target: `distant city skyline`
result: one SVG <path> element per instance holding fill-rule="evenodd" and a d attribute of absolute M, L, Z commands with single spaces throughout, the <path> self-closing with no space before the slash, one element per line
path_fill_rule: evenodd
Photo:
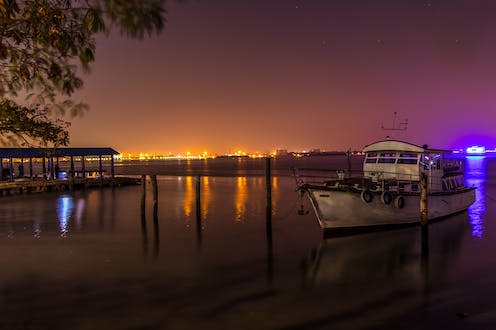
<path fill-rule="evenodd" d="M 193 152 L 228 153 L 236 149 L 263 152 L 277 149 L 300 150 L 319 148 L 323 150 L 360 150 L 363 146 L 388 135 L 380 127 L 390 125 L 394 111 L 401 118 L 409 118 L 408 130 L 399 136 L 413 143 L 453 149 L 476 144 L 496 145 L 494 118 L 496 111 L 496 68 L 493 64 L 496 53 L 496 22 L 492 17 L 496 10 L 496 3 L 482 0 L 438 1 L 357 0 L 343 1 L 242 1 L 213 0 L 176 3 L 170 0 L 167 26 L 163 34 L 143 41 L 129 40 L 116 34 L 98 37 L 95 63 L 90 74 L 85 76 L 85 89 L 75 96 L 89 103 L 91 110 L 81 118 L 72 119 L 71 146 L 110 146 L 124 152 Z"/>

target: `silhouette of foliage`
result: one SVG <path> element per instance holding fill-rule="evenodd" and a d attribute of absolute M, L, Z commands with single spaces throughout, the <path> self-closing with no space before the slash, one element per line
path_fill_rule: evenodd
<path fill-rule="evenodd" d="M 67 130 L 68 123 L 56 118 L 62 117 L 67 113 L 73 116 L 82 114 L 88 107 L 85 103 L 73 101 L 73 93 L 84 86 L 79 74 L 80 69 L 88 73 L 91 64 L 95 59 L 95 36 L 99 33 L 107 33 L 113 28 L 119 29 L 122 34 L 134 38 L 142 38 L 159 32 L 164 28 L 165 18 L 164 0 L 0 0 L 0 122 L 1 142 L 9 144 L 19 140 L 22 144 L 65 145 L 69 142 Z"/>

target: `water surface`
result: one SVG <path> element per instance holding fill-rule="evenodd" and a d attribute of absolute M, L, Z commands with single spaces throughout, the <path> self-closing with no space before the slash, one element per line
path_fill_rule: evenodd
<path fill-rule="evenodd" d="M 492 328 L 496 325 L 495 302 L 493 298 L 496 293 L 496 228 L 494 224 L 496 188 L 496 160 L 488 158 L 465 159 L 466 184 L 478 186 L 477 201 L 468 211 L 431 225 L 429 229 L 429 254 L 422 256 L 419 227 L 334 238 L 324 239 L 308 201 L 303 201 L 307 214 L 299 215 L 300 197 L 295 191 L 295 180 L 287 174 L 292 163 L 273 164 L 279 174 L 272 179 L 272 235 L 267 237 L 263 161 L 248 163 L 191 163 L 182 170 L 180 165 L 148 164 L 139 163 L 118 166 L 119 173 L 159 173 L 159 198 L 157 219 L 153 217 L 151 198 L 147 202 L 144 223 L 140 206 L 140 187 L 136 187 L 4 197 L 0 202 L 1 306 L 1 329 L 181 329 L 185 328 L 218 329 L 276 329 L 285 328 L 304 329 L 465 328 Z M 201 221 L 197 219 L 195 185 L 199 173 L 212 175 L 201 178 Z M 303 165 L 310 167 L 319 165 L 334 166 L 342 165 L 344 160 L 323 158 Z"/>

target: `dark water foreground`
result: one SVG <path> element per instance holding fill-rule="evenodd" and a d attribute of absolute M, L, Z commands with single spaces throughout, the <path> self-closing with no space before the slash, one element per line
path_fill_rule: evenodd
<path fill-rule="evenodd" d="M 46 194 L 8 197 L 0 199 L 0 328 L 5 329 L 288 329 L 410 329 L 428 328 L 495 329 L 496 325 L 496 214 L 496 163 L 491 159 L 475 158 L 466 161 L 467 183 L 478 186 L 477 201 L 469 211 L 429 226 L 429 255 L 422 257 L 420 231 L 418 227 L 337 238 L 323 239 L 312 210 L 305 200 L 306 216 L 296 215 L 300 202 L 292 177 L 277 177 L 273 179 L 272 247 L 267 241 L 266 234 L 264 183 L 263 177 L 202 177 L 201 232 L 197 230 L 194 177 L 159 176 L 158 223 L 154 224 L 150 202 L 147 206 L 146 227 L 142 226 L 140 211 L 140 187 L 82 191 L 71 194 Z"/>

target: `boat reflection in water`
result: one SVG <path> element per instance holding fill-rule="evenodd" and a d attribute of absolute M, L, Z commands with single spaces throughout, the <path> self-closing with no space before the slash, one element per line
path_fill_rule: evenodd
<path fill-rule="evenodd" d="M 429 256 L 422 253 L 421 232 L 419 227 L 377 232 L 344 237 L 338 237 L 324 238 L 321 242 L 319 248 L 311 254 L 304 264 L 304 286 L 310 287 L 333 286 L 342 293 L 355 293 L 375 287 L 380 291 L 386 292 L 395 288 L 409 286 L 416 291 L 420 283 L 433 280 L 443 274 L 458 255 L 461 248 L 462 237 L 468 228 L 468 216 L 466 212 L 446 221 L 435 223 L 429 226 Z M 426 276 L 424 267 L 428 267 L 428 279 Z"/>

